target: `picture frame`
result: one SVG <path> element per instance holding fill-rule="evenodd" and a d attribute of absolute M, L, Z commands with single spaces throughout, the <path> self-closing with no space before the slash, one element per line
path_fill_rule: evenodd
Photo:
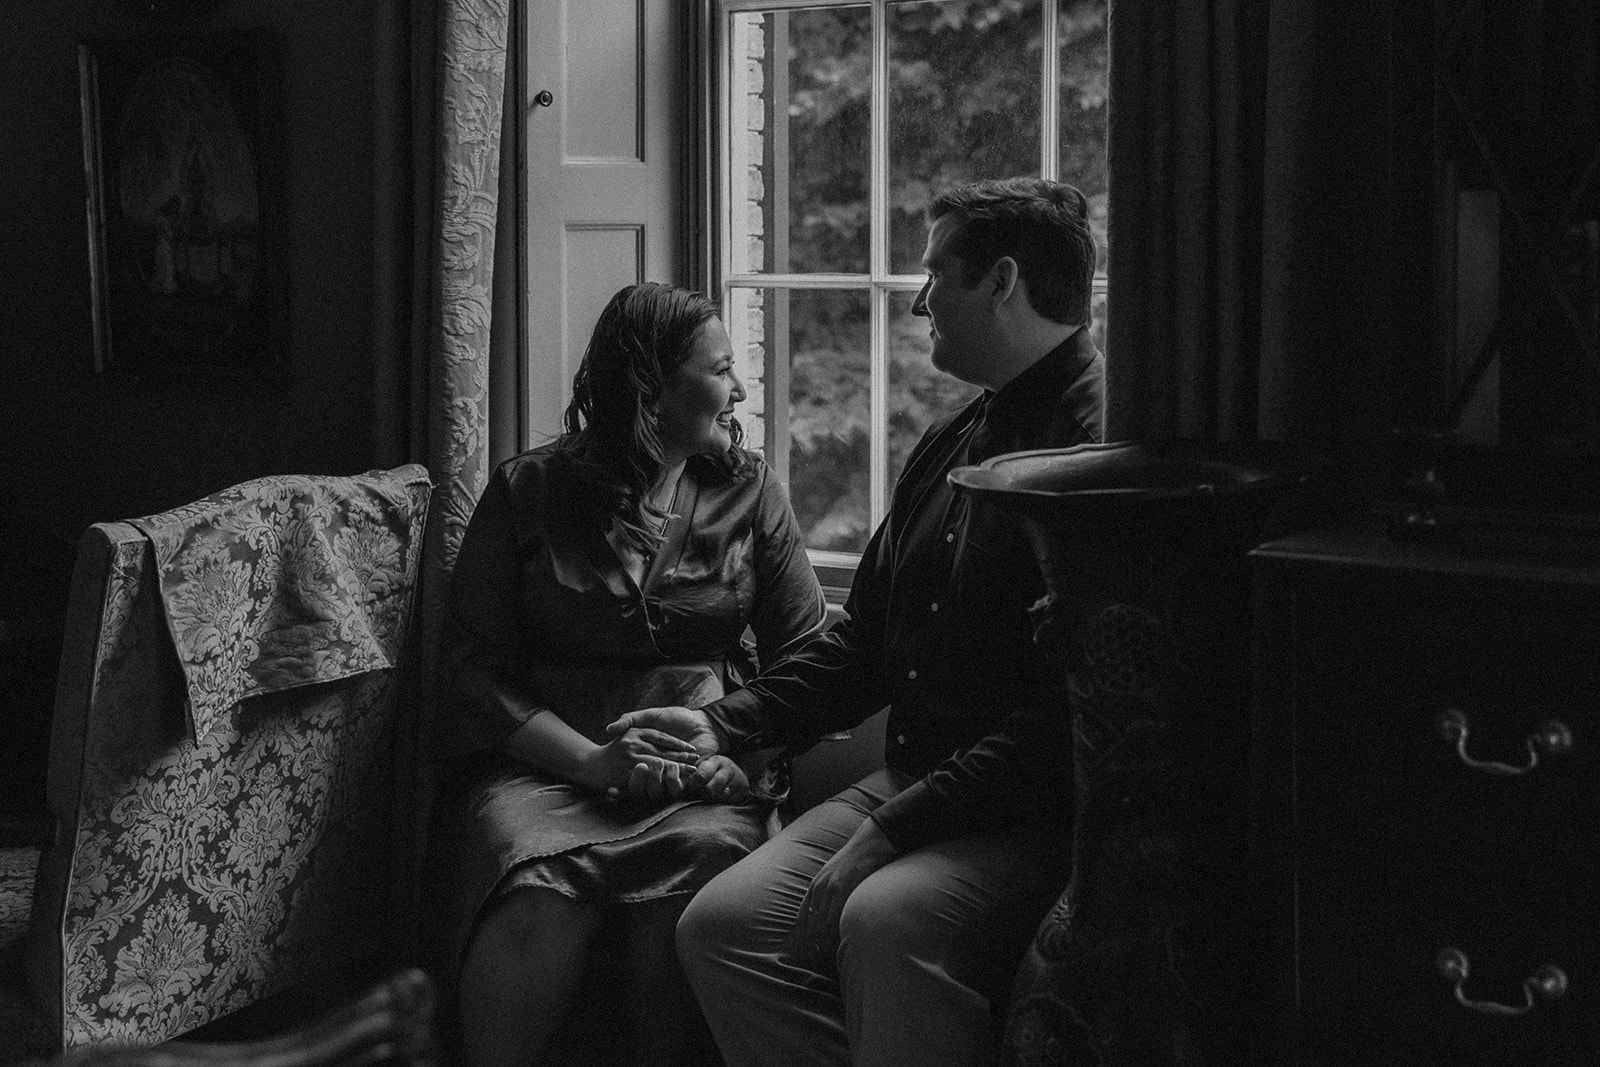
<path fill-rule="evenodd" d="M 79 58 L 96 373 L 162 374 L 167 373 L 278 378 L 288 367 L 287 290 L 289 280 L 283 235 L 285 193 L 278 93 L 280 68 L 277 42 L 269 30 L 81 41 Z"/>

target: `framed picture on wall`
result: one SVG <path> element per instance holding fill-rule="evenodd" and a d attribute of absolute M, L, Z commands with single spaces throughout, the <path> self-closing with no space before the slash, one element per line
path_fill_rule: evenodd
<path fill-rule="evenodd" d="M 276 377 L 287 367 L 287 266 L 283 239 L 283 160 L 277 94 L 279 67 L 275 40 L 267 31 L 84 41 L 79 48 L 96 372 L 172 372 Z"/>

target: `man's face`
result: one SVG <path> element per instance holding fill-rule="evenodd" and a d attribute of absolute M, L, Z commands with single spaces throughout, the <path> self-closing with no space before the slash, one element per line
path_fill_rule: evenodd
<path fill-rule="evenodd" d="M 929 232 L 922 263 L 927 279 L 912 306 L 912 314 L 929 318 L 933 345 L 931 359 L 934 367 L 966 382 L 982 385 L 984 367 L 988 358 L 989 329 L 993 314 L 987 285 L 973 285 L 970 289 L 963 283 L 979 281 L 963 277 L 963 264 L 947 247 L 962 222 L 954 213 L 936 219 Z"/>

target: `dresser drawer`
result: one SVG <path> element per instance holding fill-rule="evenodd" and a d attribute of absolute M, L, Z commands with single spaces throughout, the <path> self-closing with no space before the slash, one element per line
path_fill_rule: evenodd
<path fill-rule="evenodd" d="M 1600 620 L 1582 612 L 1464 597 L 1419 608 L 1379 592 L 1312 585 L 1297 592 L 1293 706 L 1298 803 L 1303 816 L 1327 822 L 1326 832 L 1408 841 L 1417 860 L 1437 851 L 1539 849 L 1570 845 L 1600 813 Z"/>
<path fill-rule="evenodd" d="M 1600 636 L 1593 613 L 1569 604 L 1497 596 L 1494 587 L 1461 586 L 1419 597 L 1379 581 L 1307 580 L 1293 592 L 1292 734 L 1293 780 L 1292 857 L 1301 1063 L 1579 1063 L 1576 1050 L 1600 1048 L 1600 936 L 1592 896 L 1600 807 L 1596 786 L 1600 740 Z"/>

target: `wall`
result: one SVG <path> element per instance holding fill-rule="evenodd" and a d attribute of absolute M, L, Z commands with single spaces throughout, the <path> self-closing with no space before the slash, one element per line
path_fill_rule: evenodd
<path fill-rule="evenodd" d="M 0 441 L 8 470 L 4 511 L 24 510 L 51 532 L 74 538 L 86 523 L 160 510 L 245 478 L 280 472 L 352 473 L 373 466 L 373 115 L 372 0 L 232 0 L 192 25 L 198 31 L 264 26 L 278 32 L 282 59 L 282 114 L 286 152 L 290 305 L 290 373 L 283 387 L 209 381 L 188 377 L 142 380 L 94 375 L 80 126 L 77 42 L 85 37 L 119 37 L 160 29 L 115 0 L 4 0 L 0 19 L 0 236 Z"/>
<path fill-rule="evenodd" d="M 42 812 L 44 761 L 60 628 L 75 540 L 89 523 L 160 511 L 253 476 L 289 472 L 351 473 L 377 466 L 374 457 L 404 455 L 404 441 L 376 440 L 374 408 L 375 264 L 375 113 L 374 17 L 376 0 L 233 0 L 192 25 L 198 31 L 261 27 L 277 31 L 281 58 L 290 288 L 289 373 L 282 387 L 181 377 L 141 380 L 94 374 L 76 45 L 83 38 L 131 36 L 154 28 L 116 0 L 0 0 L 0 320 L 0 451 L 6 470 L 0 486 L 0 692 L 7 694 L 7 742 L 0 760 L 0 833 L 8 832 L 10 816 Z M 402 434 L 405 419 L 390 416 L 386 438 Z"/>

